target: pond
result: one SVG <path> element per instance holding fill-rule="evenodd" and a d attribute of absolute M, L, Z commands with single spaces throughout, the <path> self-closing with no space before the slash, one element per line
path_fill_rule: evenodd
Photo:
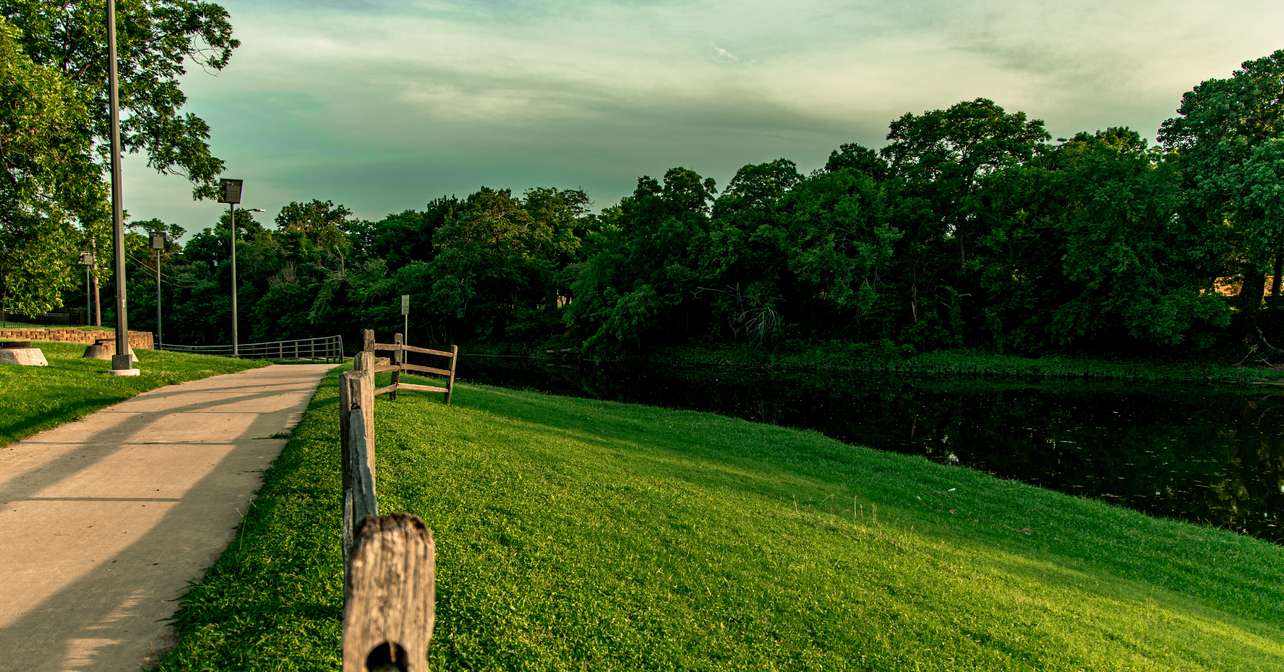
<path fill-rule="evenodd" d="M 1071 494 L 1097 498 L 1151 514 L 1213 525 L 1284 544 L 1284 388 L 1081 382 L 1030 382 L 807 372 L 770 372 L 754 369 L 688 367 L 663 370 L 616 367 L 560 366 L 522 359 L 461 355 L 459 368 L 461 380 L 565 394 L 706 411 L 785 426 L 814 429 L 842 441 L 890 451 L 920 455 L 944 464 L 960 465 Z"/>

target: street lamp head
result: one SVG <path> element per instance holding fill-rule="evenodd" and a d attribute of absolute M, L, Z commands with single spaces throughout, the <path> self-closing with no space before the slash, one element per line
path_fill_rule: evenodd
<path fill-rule="evenodd" d="M 227 204 L 239 204 L 241 199 L 243 180 L 239 179 L 220 179 L 220 185 L 219 202 Z"/>
<path fill-rule="evenodd" d="M 255 213 L 260 213 L 264 212 L 264 210 L 260 208 L 252 208 L 248 209 L 243 209 L 244 212 Z"/>

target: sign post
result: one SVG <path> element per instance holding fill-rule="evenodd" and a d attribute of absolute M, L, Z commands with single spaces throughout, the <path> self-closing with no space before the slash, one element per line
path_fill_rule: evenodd
<path fill-rule="evenodd" d="M 410 295 L 404 293 L 401 297 L 401 310 L 403 317 L 403 339 L 408 342 L 408 319 L 410 303 Z"/>

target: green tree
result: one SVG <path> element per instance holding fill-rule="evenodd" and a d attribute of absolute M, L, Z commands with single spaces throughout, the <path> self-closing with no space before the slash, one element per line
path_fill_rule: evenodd
<path fill-rule="evenodd" d="M 1273 258 L 1279 267 L 1284 243 L 1277 234 L 1278 224 L 1263 219 L 1271 214 L 1252 193 L 1264 193 L 1259 179 L 1266 177 L 1264 163 L 1269 163 L 1269 156 L 1259 154 L 1265 144 L 1284 138 L 1284 49 L 1265 57 L 1245 62 L 1230 77 L 1205 80 L 1183 96 L 1177 116 L 1162 123 L 1158 138 L 1164 147 L 1179 154 L 1184 186 L 1188 199 L 1187 213 L 1210 229 L 1228 235 L 1224 253 L 1228 265 L 1237 267 L 1243 280 L 1237 303 L 1248 325 L 1253 323 L 1263 295 L 1266 271 Z M 1257 183 L 1246 188 L 1246 177 Z"/>
<path fill-rule="evenodd" d="M 182 174 L 192 181 L 195 197 L 210 198 L 216 194 L 216 180 L 224 164 L 210 152 L 208 124 L 198 116 L 181 111 L 187 99 L 180 84 L 191 63 L 206 71 L 223 70 L 239 42 L 233 38 L 229 15 L 219 4 L 194 0 L 133 0 L 119 2 L 117 13 L 122 143 L 124 152 L 145 152 L 150 166 L 160 172 Z M 0 0 L 0 15 L 21 30 L 21 46 L 32 62 L 57 72 L 77 91 L 90 116 L 77 128 L 96 144 L 96 157 L 104 166 L 108 162 L 109 114 L 107 79 L 105 3 L 49 0 Z"/>
<path fill-rule="evenodd" d="M 806 310 L 797 317 L 829 332 L 830 336 L 865 337 L 886 337 L 893 315 L 873 312 L 886 290 L 884 279 L 891 271 L 898 242 L 902 236 L 893 219 L 894 190 L 889 194 L 891 179 L 879 180 L 865 171 L 872 166 L 856 163 L 854 167 L 828 170 L 806 180 L 791 193 L 787 203 L 789 242 L 786 259 L 800 289 L 793 304 Z M 873 322 L 875 329 L 866 328 Z"/>
<path fill-rule="evenodd" d="M 715 183 L 684 167 L 667 170 L 662 183 L 650 177 L 640 178 L 633 194 L 625 198 L 604 228 L 610 232 L 597 253 L 588 261 L 575 286 L 575 297 L 565 316 L 572 331 L 584 338 L 585 350 L 608 354 L 639 350 L 660 341 L 678 342 L 710 333 L 709 302 L 700 299 L 701 288 L 708 286 L 707 260 L 711 226 L 710 209 L 715 193 Z"/>
<path fill-rule="evenodd" d="M 1203 333 L 1203 327 L 1225 325 L 1225 303 L 1208 290 L 1203 229 L 1178 216 L 1181 200 L 1180 184 L 1175 165 L 1150 149 L 1135 131 L 1115 128 L 1093 134 L 1082 133 L 1021 166 L 1012 167 L 988 177 L 982 190 L 982 211 L 988 233 L 978 244 L 986 323 L 993 345 L 1001 350 L 1042 351 L 1082 347 L 1118 349 L 1131 342 L 1174 348 Z"/>
<path fill-rule="evenodd" d="M 35 315 L 62 305 L 61 290 L 74 283 L 73 270 L 82 236 L 76 230 L 77 221 L 100 228 L 105 216 L 105 193 L 94 165 L 88 160 L 89 140 L 81 131 L 90 118 L 82 98 L 57 70 L 34 63 L 21 49 L 21 33 L 4 18 L 0 18 L 0 115 L 0 310 Z"/>
<path fill-rule="evenodd" d="M 485 340 L 499 340 L 515 329 L 528 328 L 553 308 L 551 286 L 554 266 L 549 258 L 540 254 L 552 249 L 553 230 L 532 218 L 510 191 L 484 188 L 467 198 L 456 214 L 435 233 L 431 306 L 449 321 L 446 331 L 452 336 L 468 335 Z"/>
<path fill-rule="evenodd" d="M 804 179 L 792 161 L 779 159 L 772 162 L 741 167 L 714 203 L 708 245 L 703 256 L 702 271 L 707 283 L 699 291 L 709 294 L 714 322 L 727 327 L 732 337 L 763 343 L 779 337 L 784 332 L 786 303 L 792 293 L 789 269 L 790 233 L 783 209 L 787 196 Z"/>
<path fill-rule="evenodd" d="M 1008 112 L 991 100 L 981 98 L 956 104 L 947 109 L 905 115 L 891 123 L 887 146 L 880 152 L 890 165 L 892 173 L 903 181 L 897 226 L 905 233 L 899 258 L 907 265 L 897 271 L 908 285 L 902 289 L 911 322 L 906 339 L 920 345 L 964 345 L 971 317 L 980 317 L 964 300 L 977 294 L 976 266 L 969 263 L 971 247 L 986 233 L 977 214 L 980 183 L 987 175 L 1028 161 L 1049 137 L 1042 122 L 1019 112 Z"/>

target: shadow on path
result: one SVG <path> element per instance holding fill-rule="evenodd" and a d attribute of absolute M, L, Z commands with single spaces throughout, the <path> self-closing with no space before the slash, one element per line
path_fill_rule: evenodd
<path fill-rule="evenodd" d="M 137 670 L 170 642 L 167 621 L 177 607 L 175 601 L 190 581 L 197 581 L 231 539 L 234 530 L 261 483 L 260 477 L 286 442 L 281 436 L 298 422 L 328 365 L 267 367 L 156 390 L 0 450 L 0 539 L 0 556 L 0 670 Z"/>

